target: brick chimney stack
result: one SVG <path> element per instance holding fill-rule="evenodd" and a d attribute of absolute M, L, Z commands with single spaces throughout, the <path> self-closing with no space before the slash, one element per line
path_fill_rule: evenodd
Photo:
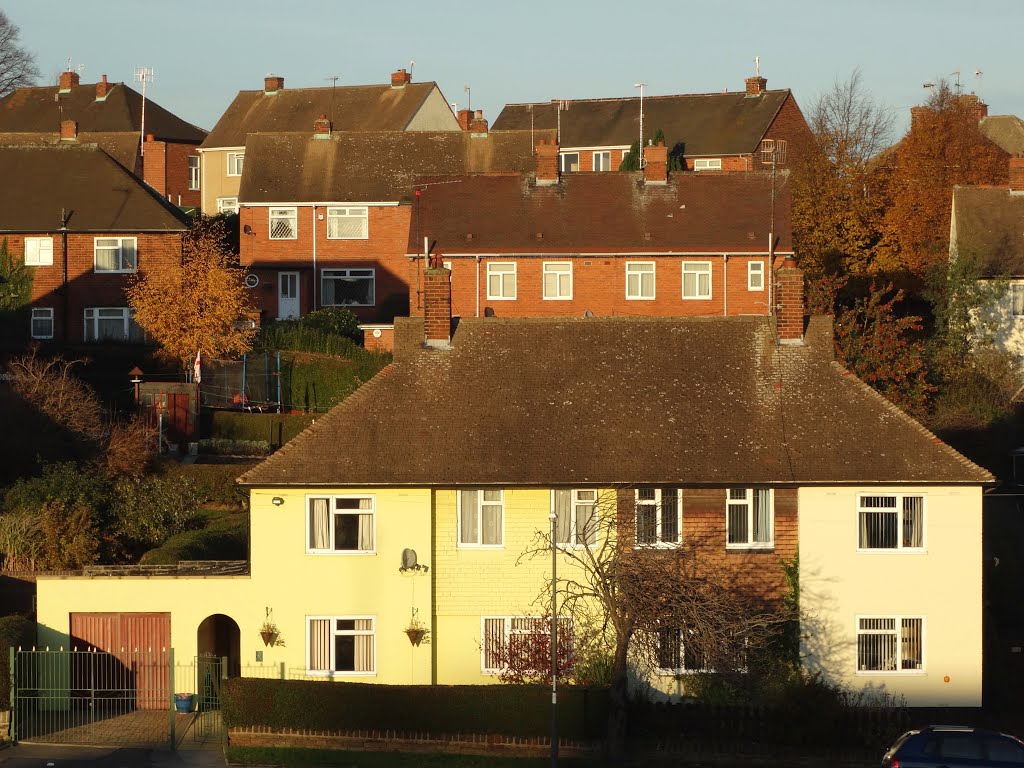
<path fill-rule="evenodd" d="M 407 72 L 404 68 L 396 71 L 391 74 L 391 87 L 403 87 L 407 84 L 411 83 L 411 73 Z"/>
<path fill-rule="evenodd" d="M 759 76 L 745 78 L 746 94 L 748 96 L 760 95 L 766 91 L 767 80 L 763 77 Z"/>
<path fill-rule="evenodd" d="M 804 329 L 804 272 L 796 266 L 796 261 L 791 257 L 787 257 L 780 268 L 776 270 L 776 278 L 777 294 L 775 298 L 777 331 L 779 344 L 802 344 Z"/>
<path fill-rule="evenodd" d="M 988 105 L 981 101 L 977 94 L 964 94 L 959 97 L 961 105 L 979 122 L 984 118 L 988 116 Z"/>
<path fill-rule="evenodd" d="M 264 88 L 264 94 L 274 94 L 279 91 L 284 89 L 284 76 L 269 75 L 265 77 Z"/>
<path fill-rule="evenodd" d="M 424 323 L 425 345 L 429 347 L 446 348 L 450 345 L 452 313 L 451 280 L 451 271 L 446 268 L 430 267 L 424 271 Z"/>
<path fill-rule="evenodd" d="M 80 77 L 78 73 L 70 70 L 59 73 L 59 90 L 62 92 L 66 92 L 70 91 L 72 87 L 78 86 L 80 82 Z"/>
<path fill-rule="evenodd" d="M 61 141 L 77 141 L 78 123 L 73 120 L 63 120 L 60 124 L 60 137 Z"/>
<path fill-rule="evenodd" d="M 645 184 L 652 185 L 666 185 L 668 172 L 667 149 L 664 142 L 660 142 L 655 146 L 649 146 L 645 148 L 643 155 L 645 163 L 644 168 L 644 176 Z"/>
<path fill-rule="evenodd" d="M 111 86 L 108 82 L 106 74 L 103 74 L 100 82 L 96 83 L 96 100 L 102 100 L 106 98 Z"/>
<path fill-rule="evenodd" d="M 460 129 L 464 131 L 469 131 L 471 122 L 473 118 L 473 111 L 469 109 L 462 109 L 457 112 L 457 119 Z"/>
<path fill-rule="evenodd" d="M 483 118 L 482 110 L 476 110 L 474 116 L 469 123 L 469 131 L 474 134 L 484 134 L 488 133 L 488 121 Z"/>
<path fill-rule="evenodd" d="M 559 145 L 553 141 L 549 144 L 542 138 L 536 148 L 536 182 L 538 186 L 557 185 L 559 177 Z"/>
<path fill-rule="evenodd" d="M 321 113 L 319 117 L 314 121 L 313 130 L 315 139 L 325 139 L 330 137 L 331 133 L 331 123 L 325 113 Z"/>
<path fill-rule="evenodd" d="M 1009 157 L 1009 187 L 1011 193 L 1024 194 L 1024 156 L 1019 156 Z"/>

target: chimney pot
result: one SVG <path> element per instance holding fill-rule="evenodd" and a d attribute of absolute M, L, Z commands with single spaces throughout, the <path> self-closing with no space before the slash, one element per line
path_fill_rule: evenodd
<path fill-rule="evenodd" d="M 745 78 L 746 96 L 758 95 L 766 91 L 767 80 L 765 78 L 758 76 Z"/>
<path fill-rule="evenodd" d="M 283 89 L 284 87 L 284 76 L 269 75 L 265 77 L 264 90 L 265 94 L 272 94 Z"/>

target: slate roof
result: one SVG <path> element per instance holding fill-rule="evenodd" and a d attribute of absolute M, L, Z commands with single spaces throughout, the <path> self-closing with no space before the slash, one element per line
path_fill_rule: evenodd
<path fill-rule="evenodd" d="M 141 128 L 142 98 L 141 94 L 123 83 L 111 83 L 109 92 L 103 101 L 96 101 L 96 84 L 73 86 L 68 93 L 59 93 L 59 86 L 20 88 L 0 99 L 0 133 L 58 133 L 62 119 L 78 121 L 80 133 L 100 134 L 135 133 L 137 146 Z M 204 130 L 185 121 L 162 107 L 147 96 L 145 110 L 145 131 L 157 139 L 199 144 L 207 135 Z"/>
<path fill-rule="evenodd" d="M 54 232 L 60 228 L 61 208 L 66 209 L 71 215 L 68 225 L 70 231 L 131 232 L 183 231 L 188 228 L 184 215 L 94 145 L 56 146 L 17 146 L 0 146 L 0 168 L 4 168 L 4 180 L 0 187 L 0 232 Z"/>
<path fill-rule="evenodd" d="M 938 483 L 977 484 L 994 482 L 992 475 L 954 451 L 833 361 L 831 325 L 827 318 L 812 318 L 805 346 L 776 346 L 770 318 L 602 318 L 502 318 L 462 319 L 447 350 L 422 350 L 422 321 L 406 320 L 397 327 L 395 362 L 272 456 L 243 475 L 240 483 L 255 486 L 603 486 L 640 483 L 681 485 Z"/>
<path fill-rule="evenodd" d="M 537 187 L 531 176 L 474 176 L 426 187 L 418 203 L 420 222 L 410 233 L 410 253 L 419 251 L 418 237 L 430 236 L 442 253 L 476 253 L 496 251 L 505 253 L 680 252 L 712 253 L 767 252 L 771 220 L 772 179 L 769 173 L 671 174 L 667 186 L 645 185 L 642 173 L 611 173 L 563 174 L 557 185 Z M 778 174 L 775 181 L 775 213 L 776 251 L 790 253 L 790 186 L 787 173 Z"/>
<path fill-rule="evenodd" d="M 1024 277 L 1024 194 L 1012 194 L 1007 187 L 956 186 L 953 192 L 956 240 L 953 245 L 958 255 L 980 258 L 983 277 Z"/>
<path fill-rule="evenodd" d="M 714 156 L 747 154 L 755 150 L 791 92 L 787 89 L 766 91 L 756 96 L 748 96 L 743 92 L 645 97 L 643 101 L 645 131 L 662 129 L 670 149 L 682 142 L 685 156 Z M 560 116 L 561 147 L 629 146 L 639 135 L 639 97 L 571 100 Z M 535 129 L 554 129 L 558 121 L 558 101 L 543 103 L 506 105 L 493 123 L 493 129 L 524 130 Z"/>
<path fill-rule="evenodd" d="M 1013 115 L 988 116 L 980 121 L 979 128 L 986 137 L 1006 152 L 1012 155 L 1024 154 L 1024 120 Z"/>
<path fill-rule="evenodd" d="M 493 132 L 476 139 L 466 132 L 427 132 L 387 131 L 334 133 L 327 139 L 315 139 L 310 129 L 301 133 L 250 134 L 246 143 L 246 167 L 239 193 L 240 203 L 279 202 L 372 202 L 412 200 L 416 181 L 422 176 L 528 170 L 535 166 L 530 132 Z"/>
<path fill-rule="evenodd" d="M 407 83 L 399 88 L 383 85 L 282 89 L 269 96 L 263 90 L 240 91 L 203 142 L 203 148 L 244 146 L 248 133 L 279 132 L 311 133 L 314 122 L 322 113 L 331 116 L 334 131 L 403 131 L 436 87 L 435 82 Z"/>

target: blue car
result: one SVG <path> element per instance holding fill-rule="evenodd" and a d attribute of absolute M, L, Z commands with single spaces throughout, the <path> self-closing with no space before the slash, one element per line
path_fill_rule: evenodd
<path fill-rule="evenodd" d="M 994 731 L 964 726 L 943 726 L 935 725 L 904 733 L 886 753 L 882 761 L 882 768 L 1006 768 L 1013 766 L 1024 768 L 1024 742 L 1013 736 Z"/>

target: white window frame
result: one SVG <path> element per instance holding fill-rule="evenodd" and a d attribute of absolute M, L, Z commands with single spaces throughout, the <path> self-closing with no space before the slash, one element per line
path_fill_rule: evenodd
<path fill-rule="evenodd" d="M 136 273 L 138 269 L 138 250 L 136 237 L 94 237 L 94 272 L 106 274 L 121 274 Z M 101 269 L 98 262 L 98 258 L 101 245 L 101 241 L 116 241 L 117 260 L 118 268 L 114 269 Z M 125 256 L 125 246 L 129 242 L 131 246 L 131 253 L 130 266 L 125 268 L 124 263 L 129 263 Z M 102 245 L 105 250 L 116 246 Z"/>
<path fill-rule="evenodd" d="M 237 215 L 239 212 L 239 205 L 237 197 L 222 197 L 217 199 L 217 208 L 218 214 L 233 214 Z"/>
<path fill-rule="evenodd" d="M 342 269 L 321 269 L 320 306 L 325 307 L 337 306 L 342 307 L 371 307 L 376 305 L 376 269 L 371 267 L 355 267 Z M 330 304 L 327 300 L 328 293 L 324 286 L 326 280 L 366 279 L 370 279 L 369 303 L 343 302 L 338 304 L 336 300 Z"/>
<path fill-rule="evenodd" d="M 272 207 L 268 209 L 268 238 L 271 240 L 294 240 L 298 238 L 298 219 L 296 207 Z M 290 235 L 283 235 L 275 234 L 275 224 L 280 224 L 285 223 L 289 225 L 290 229 Z"/>
<path fill-rule="evenodd" d="M 926 616 L 918 614 L 898 615 L 870 614 L 856 615 L 854 628 L 855 632 L 855 674 L 859 676 L 890 675 L 920 675 L 927 673 L 926 642 Z M 893 668 L 885 669 L 868 668 L 861 663 L 861 638 L 887 636 L 894 638 L 894 657 L 892 661 Z M 918 622 L 919 662 L 905 662 L 906 650 L 904 646 L 913 643 L 913 627 L 907 627 L 905 622 Z M 881 621 L 893 621 L 893 629 L 864 627 L 865 622 L 878 622 Z M 912 663 L 912 667 L 904 668 L 904 663 Z"/>
<path fill-rule="evenodd" d="M 305 633 L 306 637 L 305 654 L 306 674 L 310 676 L 323 677 L 369 677 L 377 675 L 377 652 L 376 631 L 377 627 L 376 616 L 372 615 L 306 615 L 305 620 Z M 337 666 L 336 647 L 334 638 L 338 636 L 368 636 L 372 638 L 372 669 L 360 671 L 337 670 L 333 668 Z M 311 623 L 315 620 L 328 620 L 332 622 L 331 631 L 331 646 L 330 651 L 332 662 L 332 670 L 312 670 L 312 630 Z M 370 621 L 372 627 L 368 630 L 363 629 L 341 630 L 337 629 L 337 621 Z"/>
<path fill-rule="evenodd" d="M 726 488 L 726 548 L 743 550 L 758 549 L 774 549 L 775 508 L 774 489 L 761 487 L 734 488 Z M 767 490 L 769 508 L 768 512 L 769 536 L 766 541 L 755 541 L 754 537 L 756 500 L 758 492 Z M 730 541 L 731 530 L 730 513 L 734 511 L 739 512 L 745 512 L 747 538 L 743 541 Z M 744 498 L 734 498 L 733 494 L 740 491 L 744 492 Z"/>
<path fill-rule="evenodd" d="M 857 493 L 856 535 L 857 549 L 859 553 L 883 554 L 902 553 L 911 553 L 922 554 L 927 552 L 927 525 L 928 515 L 926 494 L 920 492 L 914 493 L 901 493 L 882 492 L 878 493 Z M 895 546 L 866 546 L 861 535 L 866 532 L 861 520 L 864 514 L 892 514 L 896 517 Z M 911 524 L 905 518 L 907 499 L 920 499 L 920 545 L 904 545 L 905 527 Z M 895 501 L 891 512 L 887 512 L 888 507 L 869 506 L 865 503 L 865 499 L 891 498 Z"/>
<path fill-rule="evenodd" d="M 54 339 L 54 309 L 49 307 L 43 308 L 32 308 L 31 312 L 30 331 L 31 338 L 41 340 Z M 45 322 L 49 324 L 49 334 L 36 333 L 36 325 L 37 321 Z"/>
<path fill-rule="evenodd" d="M 486 271 L 487 283 L 487 300 L 512 301 L 517 300 L 517 262 L 488 262 Z M 492 293 L 492 277 L 498 279 L 500 295 Z M 504 295 L 509 283 L 511 284 L 511 295 Z"/>
<path fill-rule="evenodd" d="M 626 261 L 625 266 L 625 299 L 630 300 L 652 301 L 656 299 L 656 266 L 654 261 Z M 649 296 L 643 295 L 643 275 L 651 274 L 651 292 Z M 635 282 L 637 290 L 631 292 L 631 282 Z"/>
<path fill-rule="evenodd" d="M 722 158 L 694 158 L 694 171 L 720 171 L 722 168 Z"/>
<path fill-rule="evenodd" d="M 665 541 L 663 535 L 663 525 L 666 515 L 666 511 L 662 506 L 663 491 L 667 486 L 647 486 L 634 489 L 634 540 L 636 548 L 671 548 L 679 546 L 682 540 L 682 488 L 671 488 L 676 493 L 676 505 L 675 514 L 676 536 L 673 541 Z M 655 512 L 655 540 L 651 542 L 640 542 L 640 533 L 639 517 L 641 507 L 653 507 Z M 641 499 L 641 493 L 645 494 L 654 491 L 653 497 L 649 499 Z"/>
<path fill-rule="evenodd" d="M 611 150 L 603 150 L 601 151 L 594 151 L 592 154 L 592 170 L 596 172 L 606 172 L 611 170 Z M 598 168 L 599 163 L 602 167 Z"/>
<path fill-rule="evenodd" d="M 53 264 L 53 236 L 47 236 L 45 237 L 24 237 L 24 264 L 28 266 L 49 266 Z"/>
<path fill-rule="evenodd" d="M 657 642 L 658 656 L 655 660 L 655 668 L 656 674 L 664 676 L 678 676 L 702 673 L 715 673 L 715 669 L 707 666 L 705 656 L 699 668 L 686 667 L 685 634 L 687 630 L 667 627 L 658 630 Z M 662 633 L 669 634 L 674 632 L 677 636 L 678 648 L 678 665 L 673 668 L 664 667 L 660 666 L 661 656 Z M 734 671 L 747 673 L 746 656 L 747 643 L 743 642 L 744 654 L 743 665 Z"/>
<path fill-rule="evenodd" d="M 498 622 L 502 622 L 501 639 L 502 646 L 508 646 L 512 635 L 520 635 L 539 634 L 547 638 L 550 646 L 550 618 L 524 615 L 514 616 L 497 616 L 481 616 L 480 633 L 480 670 L 483 675 L 500 675 L 507 666 L 488 665 L 488 622 L 492 622 L 492 628 Z M 573 632 L 573 626 L 572 617 L 558 615 L 558 638 L 564 637 L 563 632 L 567 632 L 572 638 Z M 527 628 L 515 627 L 516 622 L 530 622 L 531 627 Z"/>
<path fill-rule="evenodd" d="M 579 152 L 559 152 L 559 173 L 568 173 L 579 172 L 580 166 L 580 156 Z M 569 161 L 569 158 L 575 158 L 575 170 L 570 167 L 574 164 Z"/>
<path fill-rule="evenodd" d="M 226 152 L 226 175 L 232 177 L 241 177 L 244 166 L 244 152 Z"/>
<path fill-rule="evenodd" d="M 551 261 L 542 263 L 542 300 L 573 300 L 573 266 L 571 261 Z M 556 295 L 548 295 L 548 276 L 554 277 Z M 563 277 L 567 277 L 567 292 L 563 293 L 562 288 Z"/>
<path fill-rule="evenodd" d="M 377 533 L 376 498 L 374 494 L 313 494 L 306 496 L 305 516 L 306 520 L 305 531 L 305 550 L 307 554 L 316 555 L 345 556 L 364 556 L 376 554 Z M 371 517 L 371 532 L 372 546 L 367 549 L 337 549 L 333 547 L 336 537 L 336 516 L 341 515 L 360 517 L 367 514 Z M 317 500 L 326 500 L 328 505 L 329 531 L 327 536 L 330 546 L 326 547 L 314 547 L 312 543 L 312 518 L 313 514 L 312 503 Z M 348 499 L 361 500 L 368 499 L 371 506 L 367 509 L 337 509 L 336 501 Z"/>
<path fill-rule="evenodd" d="M 681 267 L 681 294 L 683 300 L 712 300 L 712 293 L 713 274 L 710 261 L 683 261 Z M 692 275 L 694 279 L 694 287 L 696 291 L 689 296 L 687 292 L 687 275 Z M 706 293 L 700 291 L 701 278 L 706 276 L 707 283 Z"/>
<path fill-rule="evenodd" d="M 563 493 L 568 493 L 569 533 L 567 542 L 562 540 L 557 536 L 561 526 L 556 518 L 556 543 L 559 548 L 568 549 L 583 549 L 596 547 L 598 543 L 599 519 L 599 493 L 597 489 L 591 488 L 575 489 L 552 489 L 550 493 L 550 512 L 557 515 L 556 500 L 556 494 Z M 583 525 L 581 530 L 579 515 L 582 507 L 593 506 L 592 517 L 593 523 Z M 586 541 L 587 536 L 592 541 Z"/>
<path fill-rule="evenodd" d="M 327 240 L 351 240 L 368 239 L 368 206 L 338 206 L 336 207 L 328 207 L 326 212 L 327 226 Z M 332 234 L 332 223 L 339 225 L 343 223 L 359 222 L 359 233 L 351 236 Z"/>
<path fill-rule="evenodd" d="M 1015 317 L 1020 317 L 1024 316 L 1024 282 L 1012 282 L 1008 293 L 1010 302 L 1010 313 Z"/>
<path fill-rule="evenodd" d="M 83 311 L 83 343 L 102 343 L 108 341 L 119 343 L 141 343 L 145 341 L 145 333 L 139 328 L 139 338 L 135 340 L 131 338 L 132 326 L 138 327 L 134 322 L 133 313 L 130 307 L 85 307 Z M 119 312 L 122 325 L 122 338 L 99 337 L 98 329 L 100 320 L 116 320 L 112 315 L 115 312 Z M 94 329 L 90 339 L 89 328 L 91 322 Z M 108 313 L 107 317 L 101 317 L 101 313 Z"/>
<path fill-rule="evenodd" d="M 200 190 L 201 169 L 201 161 L 199 155 L 191 155 L 187 157 L 188 179 L 187 189 L 191 191 L 196 191 Z"/>
<path fill-rule="evenodd" d="M 464 488 L 456 490 L 457 506 L 457 528 L 456 537 L 458 549 L 505 549 L 505 525 L 506 521 L 505 494 L 504 489 L 484 488 Z M 464 511 L 462 501 L 463 493 L 477 493 L 476 510 L 476 527 L 477 537 L 476 541 L 462 541 L 463 527 L 462 523 Z M 485 506 L 499 506 L 501 518 L 500 535 L 500 542 L 487 544 L 483 543 L 484 527 L 483 508 Z M 484 499 L 484 493 L 498 493 L 498 499 Z"/>
<path fill-rule="evenodd" d="M 747 262 L 747 291 L 765 291 L 765 262 L 760 260 L 752 260 Z"/>

